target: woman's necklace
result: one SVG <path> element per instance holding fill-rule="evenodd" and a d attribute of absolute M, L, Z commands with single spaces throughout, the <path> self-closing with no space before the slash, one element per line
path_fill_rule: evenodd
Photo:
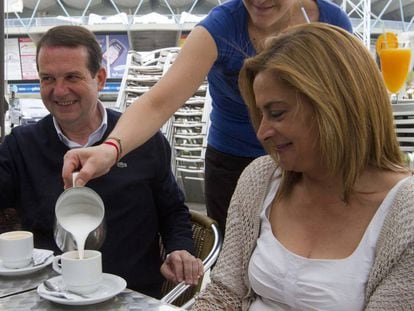
<path fill-rule="evenodd" d="M 311 22 L 309 16 L 306 11 L 303 1 L 304 0 L 299 0 L 299 3 L 300 9 L 304 18 L 306 22 L 306 23 L 310 23 Z"/>
<path fill-rule="evenodd" d="M 280 19 L 272 28 L 271 31 L 265 31 L 256 27 L 254 26 L 256 25 L 251 25 L 249 32 L 250 39 L 256 51 L 256 52 L 260 52 L 263 47 L 263 43 L 266 38 L 273 35 L 277 35 L 283 30 L 287 28 L 291 23 L 292 17 L 292 13 L 295 8 L 291 7 L 293 8 L 287 12 L 285 16 L 281 17 L 281 21 Z"/>
<path fill-rule="evenodd" d="M 286 19 L 281 21 L 277 29 L 273 29 L 272 34 L 275 35 L 279 34 L 283 30 L 290 26 L 292 23 L 292 16 L 296 10 L 300 10 L 302 16 L 303 16 L 305 23 L 310 23 L 311 21 L 305 7 L 303 0 L 298 0 L 293 6 L 291 10 L 287 14 Z M 263 42 L 265 38 L 269 36 L 268 34 L 264 34 L 259 30 L 253 27 L 250 31 L 250 38 L 253 45 L 256 51 L 259 52 L 262 48 Z M 295 14 L 297 20 L 299 15 Z"/>

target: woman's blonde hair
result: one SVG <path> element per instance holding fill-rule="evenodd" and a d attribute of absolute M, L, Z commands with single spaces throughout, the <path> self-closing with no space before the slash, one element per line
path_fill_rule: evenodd
<path fill-rule="evenodd" d="M 348 200 L 357 178 L 368 165 L 388 170 L 399 171 L 403 169 L 402 156 L 394 129 L 393 118 L 390 100 L 378 67 L 370 53 L 360 40 L 341 28 L 321 23 L 314 23 L 291 27 L 277 37 L 269 38 L 266 42 L 264 49 L 260 54 L 246 60 L 240 73 L 239 82 L 241 93 L 249 109 L 250 117 L 257 132 L 262 116 L 256 105 L 253 84 L 256 75 L 265 70 L 276 72 L 281 81 L 294 88 L 301 94 L 307 97 L 313 106 L 315 125 L 319 134 L 317 142 L 321 159 L 326 165 L 331 176 L 341 176 L 343 181 L 344 200 Z M 282 180 L 279 197 L 286 195 L 291 187 L 300 177 L 301 173 L 282 170 Z M 266 150 L 277 161 L 277 156 L 268 143 L 264 143 Z"/>

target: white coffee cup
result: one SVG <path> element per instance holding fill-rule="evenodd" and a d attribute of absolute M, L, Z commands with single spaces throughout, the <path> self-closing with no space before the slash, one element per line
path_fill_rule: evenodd
<path fill-rule="evenodd" d="M 71 251 L 55 257 L 53 263 L 53 269 L 62 275 L 63 282 L 67 290 L 82 294 L 86 294 L 91 293 L 97 290 L 102 279 L 102 257 L 100 252 L 95 250 L 85 250 L 83 259 L 79 259 L 79 252 L 77 251 Z"/>
<path fill-rule="evenodd" d="M 11 231 L 0 234 L 0 258 L 4 267 L 14 269 L 27 267 L 31 263 L 33 254 L 33 234 L 28 231 Z"/>

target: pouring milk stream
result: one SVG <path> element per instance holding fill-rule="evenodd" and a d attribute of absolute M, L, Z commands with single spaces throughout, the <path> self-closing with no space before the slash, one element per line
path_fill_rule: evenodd
<path fill-rule="evenodd" d="M 82 259 L 84 255 L 85 242 L 89 234 L 99 226 L 103 220 L 104 216 L 104 206 L 100 197 L 92 189 L 85 187 L 73 187 L 66 190 L 58 199 L 55 212 L 57 220 L 62 227 L 72 235 L 76 243 L 79 254 L 79 258 Z M 73 173 L 73 185 L 75 185 L 75 180 L 78 173 Z"/>

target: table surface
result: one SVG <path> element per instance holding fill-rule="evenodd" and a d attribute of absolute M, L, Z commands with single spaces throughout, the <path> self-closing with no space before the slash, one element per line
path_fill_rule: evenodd
<path fill-rule="evenodd" d="M 0 276 L 0 310 L 24 311 L 29 310 L 111 310 L 158 311 L 175 311 L 183 309 L 164 303 L 156 299 L 134 291 L 126 289 L 115 297 L 101 303 L 83 306 L 79 306 L 63 305 L 51 302 L 39 296 L 37 292 L 37 286 L 50 277 L 57 275 L 49 266 L 42 270 L 34 273 L 22 276 Z"/>
<path fill-rule="evenodd" d="M 18 276 L 0 276 L 0 299 L 11 295 L 32 289 L 36 289 L 38 285 L 42 283 L 43 281 L 57 275 L 59 275 L 49 266 L 41 270 L 30 274 Z"/>

